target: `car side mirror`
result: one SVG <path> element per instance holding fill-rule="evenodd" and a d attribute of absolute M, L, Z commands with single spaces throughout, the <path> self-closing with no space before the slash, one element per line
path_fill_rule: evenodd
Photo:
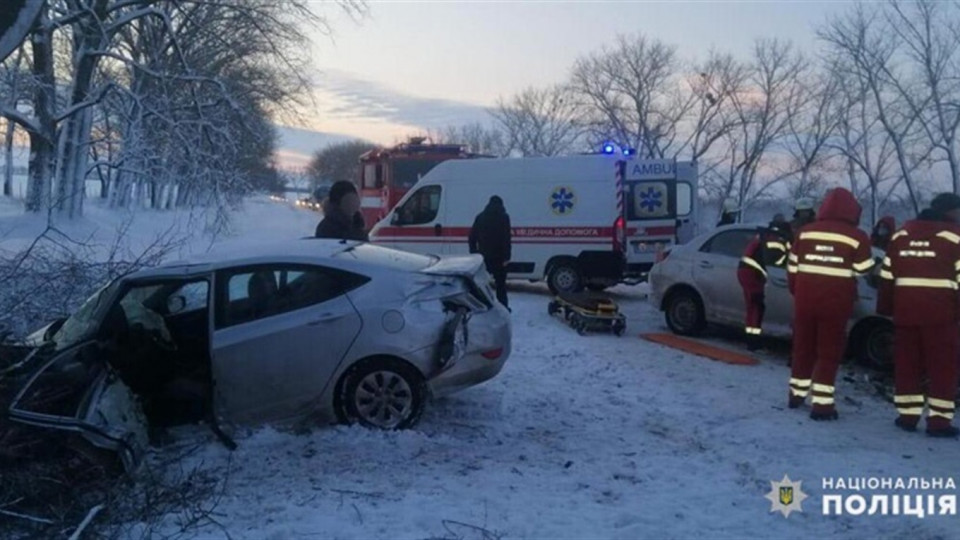
<path fill-rule="evenodd" d="M 187 303 L 185 298 L 181 295 L 173 295 L 168 298 L 167 303 L 167 313 L 171 315 L 176 314 L 182 311 L 186 308 Z"/>
<path fill-rule="evenodd" d="M 391 214 L 391 219 L 390 221 L 391 225 L 395 225 L 396 226 L 401 225 L 400 218 L 399 214 L 395 212 Z"/>

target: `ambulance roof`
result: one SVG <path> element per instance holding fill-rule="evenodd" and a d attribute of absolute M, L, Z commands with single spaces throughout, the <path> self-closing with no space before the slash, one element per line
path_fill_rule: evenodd
<path fill-rule="evenodd" d="M 609 182 L 613 179 L 616 170 L 617 156 L 603 155 L 579 155 L 581 156 L 477 159 L 447 161 L 438 165 L 422 178 L 422 184 L 455 181 L 470 182 L 488 180 L 518 180 L 536 178 L 547 178 L 555 180 L 568 179 L 577 179 L 583 181 Z"/>

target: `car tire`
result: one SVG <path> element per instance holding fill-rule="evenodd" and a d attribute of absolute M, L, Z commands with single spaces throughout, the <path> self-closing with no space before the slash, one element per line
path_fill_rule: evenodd
<path fill-rule="evenodd" d="M 673 333 L 685 336 L 693 336 L 701 334 L 706 326 L 705 312 L 702 301 L 696 292 L 687 289 L 683 289 L 669 294 L 664 303 L 664 311 L 666 323 Z"/>
<path fill-rule="evenodd" d="M 893 371 L 893 346 L 894 328 L 892 324 L 886 321 L 882 321 L 871 324 L 861 332 L 858 333 L 856 347 L 857 357 L 871 367 L 881 371 Z"/>
<path fill-rule="evenodd" d="M 547 284 L 550 291 L 554 294 L 577 292 L 583 289 L 583 280 L 582 275 L 575 261 L 571 260 L 562 260 L 553 264 L 550 268 L 547 278 Z"/>
<path fill-rule="evenodd" d="M 337 415 L 341 421 L 356 422 L 366 427 L 385 430 L 398 430 L 413 427 L 419 420 L 425 408 L 427 393 L 425 380 L 418 370 L 406 362 L 395 358 L 381 357 L 362 361 L 352 367 L 344 379 L 341 396 L 338 400 Z"/>

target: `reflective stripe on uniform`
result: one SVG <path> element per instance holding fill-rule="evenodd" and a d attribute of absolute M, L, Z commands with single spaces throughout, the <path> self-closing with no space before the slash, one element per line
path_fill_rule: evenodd
<path fill-rule="evenodd" d="M 791 273 L 796 273 L 798 272 L 798 268 L 797 266 L 793 264 L 789 264 L 787 268 L 788 272 Z"/>
<path fill-rule="evenodd" d="M 939 408 L 943 409 L 954 410 L 956 406 L 954 402 L 930 397 L 927 401 L 930 406 Z"/>
<path fill-rule="evenodd" d="M 805 397 L 809 394 L 809 390 L 812 383 L 812 379 L 806 379 L 790 378 L 789 383 L 791 394 L 798 397 Z"/>
<path fill-rule="evenodd" d="M 959 273 L 960 271 L 960 261 L 957 261 L 955 264 L 955 271 L 956 269 Z"/>
<path fill-rule="evenodd" d="M 915 395 L 896 395 L 894 398 L 894 402 L 897 404 L 905 404 L 918 403 L 922 405 L 924 402 L 925 396 L 921 394 L 917 394 Z"/>
<path fill-rule="evenodd" d="M 911 415 L 918 416 L 923 413 L 924 395 L 920 394 L 913 394 L 909 395 L 895 395 L 894 400 L 898 413 L 902 415 Z"/>
<path fill-rule="evenodd" d="M 941 417 L 950 420 L 954 419 L 954 412 L 942 412 L 937 410 L 931 409 L 929 412 L 929 417 Z"/>
<path fill-rule="evenodd" d="M 787 247 L 782 243 L 773 241 L 769 241 L 766 243 L 766 247 L 772 249 L 779 249 L 785 251 L 787 250 Z"/>
<path fill-rule="evenodd" d="M 855 273 L 853 270 L 805 264 L 800 264 L 797 268 L 798 273 L 803 273 L 816 274 L 834 277 L 848 277 L 846 278 L 854 277 Z"/>
<path fill-rule="evenodd" d="M 747 326 L 749 327 L 745 327 L 745 333 L 749 335 L 761 335 L 762 333 L 762 329 L 758 327 L 751 327 Z"/>
<path fill-rule="evenodd" d="M 958 285 L 957 281 L 946 279 L 907 278 L 898 278 L 894 281 L 896 286 L 908 287 L 931 288 L 938 288 L 958 290 Z"/>
<path fill-rule="evenodd" d="M 742 257 L 741 262 L 750 266 L 758 271 L 766 277 L 767 273 L 765 269 L 756 261 L 750 257 Z"/>
<path fill-rule="evenodd" d="M 891 237 L 891 241 L 895 240 L 903 236 L 907 236 L 909 234 L 904 230 L 902 230 L 897 232 Z"/>
<path fill-rule="evenodd" d="M 835 401 L 832 396 L 828 397 L 814 395 L 812 398 L 812 404 L 817 405 L 834 405 Z"/>
<path fill-rule="evenodd" d="M 836 387 L 817 383 L 813 383 L 813 391 L 818 392 L 830 394 L 834 393 Z"/>
<path fill-rule="evenodd" d="M 789 256 L 790 263 L 791 262 L 795 263 L 799 262 L 799 260 L 798 255 L 794 253 L 790 253 Z"/>
<path fill-rule="evenodd" d="M 868 259 L 859 263 L 855 263 L 853 266 L 854 270 L 859 273 L 865 273 L 869 271 L 875 265 L 875 261 L 872 259 Z"/>
<path fill-rule="evenodd" d="M 816 240 L 842 243 L 849 245 L 855 249 L 860 246 L 860 242 L 853 238 L 842 234 L 825 232 L 810 231 L 800 233 L 800 240 Z"/>
<path fill-rule="evenodd" d="M 947 231 L 942 231 L 936 234 L 937 237 L 942 238 L 951 242 L 955 244 L 960 244 L 960 235 Z"/>
<path fill-rule="evenodd" d="M 918 416 L 922 415 L 923 411 L 923 407 L 903 406 L 898 406 L 897 410 L 899 414 L 907 416 Z"/>
<path fill-rule="evenodd" d="M 894 275 L 889 271 L 885 270 L 881 270 L 880 275 L 882 279 L 892 280 L 894 279 Z"/>

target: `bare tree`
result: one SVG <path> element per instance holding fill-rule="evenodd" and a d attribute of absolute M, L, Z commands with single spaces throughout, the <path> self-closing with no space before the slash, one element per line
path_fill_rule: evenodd
<path fill-rule="evenodd" d="M 323 182 L 331 182 L 343 180 L 355 182 L 359 175 L 359 159 L 362 154 L 376 148 L 375 144 L 362 140 L 355 140 L 330 145 L 315 152 L 307 168 L 307 173 L 314 185 Z"/>
<path fill-rule="evenodd" d="M 902 57 L 903 68 L 897 71 L 891 63 L 878 64 L 887 80 L 895 89 L 903 103 L 918 120 L 919 126 L 928 142 L 948 165 L 952 191 L 960 193 L 960 156 L 957 145 L 960 122 L 960 42 L 960 7 L 955 3 L 920 0 L 906 4 L 891 0 L 884 11 L 887 31 L 897 38 L 898 56 Z"/>
<path fill-rule="evenodd" d="M 674 154 L 681 154 L 688 151 L 693 161 L 697 161 L 711 150 L 713 145 L 729 134 L 738 124 L 738 119 L 732 106 L 734 96 L 743 90 L 748 73 L 745 64 L 734 59 L 731 55 L 712 52 L 705 62 L 692 66 L 694 74 L 686 78 L 687 89 L 692 99 L 689 117 L 684 122 L 683 129 L 688 136 L 676 150 Z"/>
<path fill-rule="evenodd" d="M 715 195 L 722 199 L 734 198 L 742 209 L 754 199 L 761 197 L 774 186 L 797 172 L 794 164 L 778 155 L 772 156 L 770 150 L 782 141 L 790 125 L 792 115 L 797 111 L 791 108 L 791 100 L 801 100 L 798 93 L 803 91 L 798 82 L 807 65 L 806 60 L 796 52 L 790 43 L 777 40 L 757 40 L 754 49 L 754 56 L 748 67 L 746 84 L 729 98 L 737 124 L 725 135 L 719 163 L 708 178 L 713 177 Z M 778 162 L 770 157 L 780 158 Z"/>
<path fill-rule="evenodd" d="M 641 158 L 662 158 L 671 155 L 671 149 L 677 142 L 679 125 L 692 106 L 693 100 L 678 91 L 682 65 L 676 54 L 676 48 L 657 40 L 651 40 L 641 35 L 631 37 L 619 35 L 615 45 L 578 60 L 573 68 L 572 85 L 582 104 L 591 133 L 597 138 L 613 138 L 619 143 L 636 149 Z"/>
<path fill-rule="evenodd" d="M 583 133 L 583 129 L 579 121 L 578 109 L 571 88 L 561 85 L 541 89 L 528 88 L 508 99 L 501 97 L 492 113 L 505 135 L 507 149 L 511 152 L 517 152 L 524 156 L 553 156 L 569 153 L 575 149 Z"/>
<path fill-rule="evenodd" d="M 916 114 L 916 110 L 925 110 L 929 104 L 929 96 L 919 96 L 908 99 L 894 81 L 900 77 L 896 66 L 899 43 L 897 35 L 887 24 L 883 13 L 858 5 L 847 14 L 832 21 L 817 33 L 828 46 L 832 62 L 854 75 L 866 91 L 866 96 L 873 101 L 877 119 L 889 138 L 904 186 L 915 211 L 919 211 L 920 204 L 915 175 L 916 170 L 931 154 L 932 146 L 919 144 L 922 134 L 921 116 Z"/>
<path fill-rule="evenodd" d="M 844 109 L 840 90 L 841 80 L 833 70 L 820 70 L 808 64 L 798 73 L 787 94 L 785 114 L 787 124 L 781 146 L 791 158 L 787 168 L 795 173 L 790 186 L 793 197 L 806 197 L 818 195 L 825 185 L 823 174 L 829 170 L 827 163 L 831 156 L 829 143 L 835 135 Z"/>
<path fill-rule="evenodd" d="M 481 123 L 477 122 L 458 126 L 448 126 L 442 129 L 428 131 L 428 137 L 434 142 L 440 144 L 463 144 L 469 152 L 500 157 L 504 157 L 510 154 L 511 149 L 506 141 L 502 131 L 494 127 L 489 127 Z"/>

